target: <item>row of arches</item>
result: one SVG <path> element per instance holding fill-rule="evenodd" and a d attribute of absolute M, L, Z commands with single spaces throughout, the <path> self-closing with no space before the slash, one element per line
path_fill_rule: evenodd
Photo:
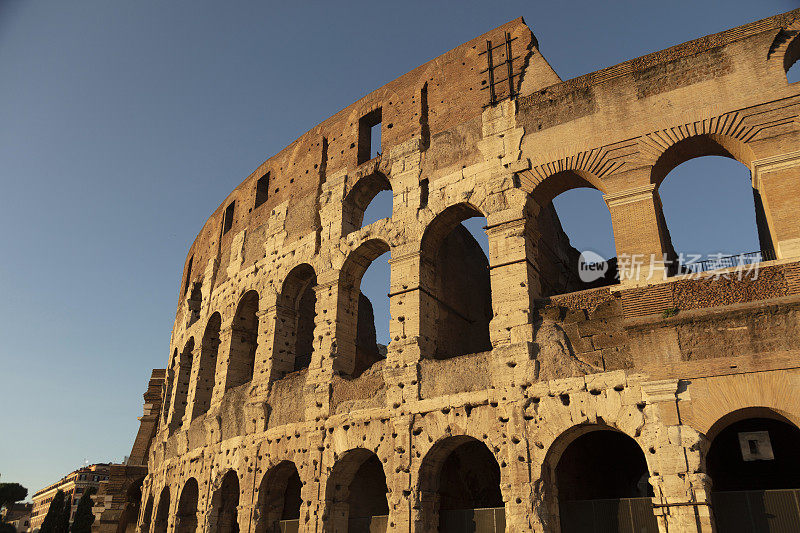
<path fill-rule="evenodd" d="M 653 487 L 650 482 L 658 461 L 648 466 L 648 456 L 656 453 L 653 447 L 646 452 L 633 437 L 604 425 L 580 425 L 558 438 L 551 447 L 541 471 L 546 493 L 543 503 L 553 518 L 545 522 L 552 531 L 581 533 L 585 531 L 659 531 L 653 509 Z M 709 430 L 704 466 L 712 482 L 712 502 L 719 531 L 734 531 L 733 524 L 750 523 L 753 531 L 769 531 L 769 523 L 796 518 L 790 511 L 769 507 L 775 493 L 800 490 L 800 460 L 795 452 L 800 445 L 800 429 L 781 415 L 764 407 L 733 412 Z M 470 532 L 505 531 L 505 503 L 500 463 L 487 445 L 474 437 L 461 435 L 444 438 L 433 445 L 422 460 L 415 494 L 418 513 L 414 531 Z M 376 454 L 364 448 L 353 448 L 338 456 L 325 483 L 323 520 L 332 531 L 386 531 L 391 499 L 386 467 Z M 177 533 L 196 531 L 200 526 L 198 519 L 207 521 L 204 530 L 223 533 L 239 532 L 241 488 L 237 472 L 229 469 L 212 490 L 207 513 L 198 513 L 199 490 L 196 478 L 188 479 L 178 493 L 177 506 L 170 506 L 171 490 L 165 486 L 154 503 L 154 495 L 150 495 L 140 517 L 140 532 L 165 533 L 172 513 Z M 303 481 L 294 462 L 282 461 L 264 473 L 254 497 L 250 531 L 261 533 L 297 530 L 303 504 Z"/>

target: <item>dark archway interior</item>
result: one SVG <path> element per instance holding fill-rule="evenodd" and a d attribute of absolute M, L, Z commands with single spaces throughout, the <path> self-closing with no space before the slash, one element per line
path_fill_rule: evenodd
<path fill-rule="evenodd" d="M 316 315 L 316 290 L 317 278 L 314 270 L 309 264 L 303 264 L 294 268 L 286 278 L 279 299 L 280 308 L 279 325 L 283 333 L 276 334 L 276 348 L 279 352 L 286 352 L 282 359 L 286 361 L 283 373 L 298 371 L 309 367 L 313 350 L 314 331 Z"/>
<path fill-rule="evenodd" d="M 440 511 L 504 507 L 500 487 L 500 468 L 495 458 L 487 447 L 481 442 L 474 440 L 470 440 L 455 448 L 446 458 L 442 465 L 439 481 Z"/>
<path fill-rule="evenodd" d="M 491 349 L 489 324 L 493 316 L 489 266 L 489 261 L 480 243 L 462 222 L 470 220 L 469 226 L 475 226 L 471 219 L 481 220 L 481 237 L 485 239 L 483 228 L 487 224 L 480 212 L 470 206 L 457 205 L 440 214 L 430 225 L 423 240 L 423 253 L 429 258 L 432 272 L 423 272 L 423 280 L 435 306 L 435 349 L 433 356 L 437 359 L 446 359 L 460 355 L 483 352 Z"/>
<path fill-rule="evenodd" d="M 350 483 L 347 500 L 349 509 L 348 518 L 354 519 L 388 515 L 389 510 L 387 496 L 388 489 L 382 464 L 376 455 L 372 454 L 359 467 Z"/>
<path fill-rule="evenodd" d="M 156 513 L 156 517 L 153 526 L 153 533 L 166 533 L 168 524 L 170 497 L 169 491 L 166 488 L 162 490 Z"/>
<path fill-rule="evenodd" d="M 175 532 L 178 533 L 191 533 L 197 531 L 197 509 L 199 492 L 197 483 L 194 478 L 190 478 L 183 487 L 178 505 Z"/>
<path fill-rule="evenodd" d="M 242 297 L 233 320 L 229 361 L 226 377 L 226 391 L 232 388 L 237 387 L 251 381 L 253 377 L 257 345 L 258 327 L 258 305 L 259 297 L 256 291 L 249 291 Z"/>
<path fill-rule="evenodd" d="M 644 454 L 638 444 L 630 437 L 620 432 L 609 430 L 591 431 L 575 439 L 563 453 L 556 468 L 556 481 L 558 489 L 559 502 L 582 500 L 633 498 L 651 496 L 653 492 L 648 480 L 649 474 Z"/>
<path fill-rule="evenodd" d="M 142 497 L 142 487 L 144 478 L 140 478 L 129 487 L 126 493 L 126 501 L 122 515 L 120 518 L 117 531 L 121 533 L 131 532 L 135 531 L 136 524 L 139 514 Z"/>
<path fill-rule="evenodd" d="M 153 498 L 154 497 L 150 496 L 147 501 L 142 519 L 141 531 L 145 532 L 149 532 L 150 528 L 150 524 L 152 519 L 153 505 Z"/>
<path fill-rule="evenodd" d="M 287 461 L 281 463 L 270 470 L 264 477 L 258 490 L 258 521 L 255 529 L 256 533 L 270 533 L 280 530 L 280 521 L 291 520 L 296 520 L 300 518 L 300 510 L 302 502 L 301 495 L 302 484 L 296 468 L 293 463 Z"/>
<path fill-rule="evenodd" d="M 732 491 L 790 489 L 800 488 L 800 429 L 785 422 L 768 418 L 753 418 L 736 422 L 724 429 L 714 438 L 707 456 L 707 472 L 712 479 L 712 491 Z M 763 439 L 765 431 L 767 435 L 767 442 Z"/>
<path fill-rule="evenodd" d="M 219 313 L 214 313 L 209 319 L 202 340 L 201 349 L 194 400 L 192 407 L 192 420 L 206 413 L 209 409 L 214 386 L 217 357 L 219 348 L 220 340 L 221 317 Z"/>
<path fill-rule="evenodd" d="M 233 471 L 229 471 L 224 477 L 216 499 L 215 497 L 218 514 L 216 518 L 216 533 L 238 533 L 239 529 L 238 518 L 239 492 L 239 484 L 237 474 Z"/>
<path fill-rule="evenodd" d="M 170 433 L 181 426 L 188 401 L 188 393 L 190 385 L 191 373 L 193 362 L 194 339 L 190 338 L 175 363 L 177 369 L 175 377 L 174 392 L 174 403 L 172 409 L 174 410 L 169 427 Z M 171 395 L 173 391 L 169 389 L 168 394 Z"/>

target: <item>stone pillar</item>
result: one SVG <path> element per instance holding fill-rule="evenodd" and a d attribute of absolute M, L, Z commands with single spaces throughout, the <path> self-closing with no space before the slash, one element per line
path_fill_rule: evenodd
<path fill-rule="evenodd" d="M 752 176 L 754 193 L 756 197 L 756 207 L 759 220 L 759 236 L 762 243 L 762 249 L 767 245 L 771 246 L 777 259 L 800 258 L 800 226 L 797 222 L 797 214 L 800 209 L 800 151 L 788 153 L 753 161 L 752 166 Z M 764 222 L 767 228 L 761 227 Z"/>
<path fill-rule="evenodd" d="M 510 209 L 487 215 L 487 231 L 489 242 L 489 262 L 491 286 L 493 317 L 490 323 L 490 337 L 493 348 L 529 342 L 533 340 L 531 313 L 532 306 L 531 281 L 535 278 L 533 265 L 529 261 L 529 244 L 526 237 L 527 222 L 520 209 Z"/>
<path fill-rule="evenodd" d="M 268 392 L 270 383 L 273 379 L 273 343 L 276 327 L 276 306 L 272 304 L 257 313 L 258 329 L 257 344 L 253 380 L 253 385 L 257 395 L 263 395 Z"/>
<path fill-rule="evenodd" d="M 312 359 L 308 371 L 305 388 L 305 408 L 307 420 L 317 420 L 328 415 L 330 410 L 331 383 L 334 371 L 334 363 L 338 353 L 338 307 L 339 291 L 338 284 L 339 270 L 330 269 L 317 274 L 317 284 L 315 288 L 317 301 Z"/>
<path fill-rule="evenodd" d="M 393 428 L 397 436 L 394 440 L 394 453 L 385 470 L 389 471 L 386 480 L 389 491 L 387 497 L 389 508 L 387 533 L 392 531 L 397 533 L 413 531 L 411 520 L 412 497 L 411 470 L 411 427 L 413 419 L 411 415 L 398 416 L 394 421 Z"/>
<path fill-rule="evenodd" d="M 666 272 L 663 262 L 666 253 L 671 258 L 674 254 L 664 219 L 662 207 L 656 186 L 651 184 L 603 195 L 611 214 L 621 283 L 633 284 L 664 279 Z M 650 280 L 645 279 L 650 275 Z"/>

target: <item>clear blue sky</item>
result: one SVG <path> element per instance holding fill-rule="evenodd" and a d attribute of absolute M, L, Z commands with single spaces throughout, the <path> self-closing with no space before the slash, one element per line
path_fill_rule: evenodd
<path fill-rule="evenodd" d="M 0 441 L 0 473 L 2 481 L 19 481 L 33 492 L 84 462 L 119 461 L 130 450 L 150 369 L 165 366 L 185 252 L 207 217 L 227 194 L 259 164 L 312 126 L 374 89 L 434 57 L 521 14 L 537 36 L 541 50 L 564 80 L 669 46 L 797 7 L 795 0 L 761 0 L 625 2 L 470 2 L 334 2 L 84 1 L 0 0 L 0 220 L 3 230 L 0 264 L 0 378 L 4 429 Z M 608 223 L 590 191 L 580 191 L 556 202 L 575 245 L 614 255 L 609 236 L 593 237 L 591 230 Z M 695 167 L 692 179 L 717 184 L 698 191 L 693 201 L 733 181 L 721 179 L 730 166 Z M 686 220 L 697 215 L 663 192 L 669 215 Z M 734 240 L 721 246 L 734 252 L 754 250 L 754 242 Z M 680 247 L 708 246 L 672 228 Z M 699 208 L 718 216 L 727 210 L 700 201 Z"/>

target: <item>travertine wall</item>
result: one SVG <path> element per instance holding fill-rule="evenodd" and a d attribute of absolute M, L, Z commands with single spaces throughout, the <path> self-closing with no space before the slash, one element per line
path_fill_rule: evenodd
<path fill-rule="evenodd" d="M 660 531 L 713 531 L 705 458 L 711 426 L 730 413 L 749 408 L 770 409 L 793 422 L 800 419 L 797 390 L 800 229 L 800 85 L 787 83 L 786 70 L 800 52 L 800 9 L 562 82 L 540 54 L 534 37 L 521 19 L 508 23 L 408 73 L 326 120 L 263 164 L 232 193 L 211 216 L 187 255 L 171 343 L 161 423 L 150 448 L 139 523 L 141 530 L 222 530 L 237 519 L 241 531 L 272 531 L 278 520 L 298 518 L 300 531 L 347 531 L 349 519 L 385 514 L 387 531 L 437 531 L 441 512 L 463 505 L 504 508 L 506 531 L 559 531 L 557 463 L 572 441 L 594 430 L 612 430 L 627 435 L 642 449 Z M 764 273 L 783 282 L 661 279 L 556 296 L 582 288 L 575 275 L 576 251 L 568 245 L 550 201 L 575 186 L 601 190 L 610 210 L 618 254 L 673 254 L 657 188 L 671 169 L 691 157 L 726 154 L 752 170 L 762 241 L 777 254 Z M 359 281 L 372 259 L 391 251 L 390 340 L 386 357 L 375 362 Z M 382 155 L 359 161 L 360 127 L 381 109 Z M 484 493 L 462 498 L 451 481 L 454 461 L 476 468 L 470 479 L 491 480 Z M 485 216 L 489 246 L 488 265 L 458 225 L 471 216 Z M 380 190 L 393 191 L 393 216 L 362 227 L 363 210 Z M 299 477 L 299 516 L 287 515 L 288 488 Z M 268 197 L 256 204 L 257 181 L 268 175 Z M 487 75 L 487 41 L 492 49 L 494 79 Z"/>

